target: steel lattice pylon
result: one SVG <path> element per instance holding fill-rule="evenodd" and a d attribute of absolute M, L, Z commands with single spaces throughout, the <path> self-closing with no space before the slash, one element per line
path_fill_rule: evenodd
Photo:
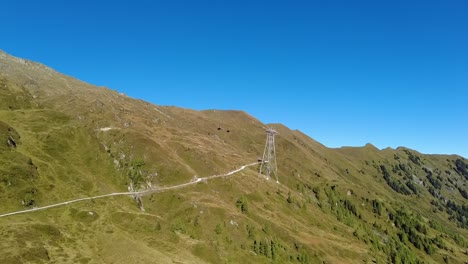
<path fill-rule="evenodd" d="M 277 168 L 276 154 L 275 143 L 275 135 L 278 134 L 275 130 L 271 129 L 267 129 L 266 131 L 267 135 L 267 138 L 265 147 L 260 167 L 260 174 L 266 173 L 265 174 L 268 180 L 274 174 L 276 178 L 277 183 L 279 183 L 278 179 Z"/>

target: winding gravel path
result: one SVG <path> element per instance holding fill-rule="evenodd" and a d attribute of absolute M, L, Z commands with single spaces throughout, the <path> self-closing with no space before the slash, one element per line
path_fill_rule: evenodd
<path fill-rule="evenodd" d="M 209 176 L 208 177 L 198 178 L 194 181 L 192 181 L 178 185 L 166 187 L 162 187 L 157 189 L 153 189 L 135 192 L 120 192 L 101 195 L 76 199 L 59 203 L 41 207 L 37 207 L 30 209 L 13 212 L 2 214 L 0 214 L 0 218 L 14 215 L 28 213 L 66 205 L 83 201 L 92 200 L 109 197 L 116 196 L 124 196 L 128 195 L 132 196 L 137 195 L 142 195 L 170 190 L 182 188 L 192 185 L 196 184 L 204 180 L 214 179 L 217 178 L 230 176 L 245 169 L 245 168 L 253 166 L 258 164 L 258 162 L 244 165 L 237 169 L 229 172 L 225 174 Z"/>

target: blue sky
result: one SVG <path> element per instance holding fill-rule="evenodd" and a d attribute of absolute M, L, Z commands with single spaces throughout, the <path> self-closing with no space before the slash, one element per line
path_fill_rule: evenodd
<path fill-rule="evenodd" d="M 197 109 L 238 109 L 247 111 L 264 122 L 279 122 L 300 130 L 329 147 L 346 145 L 359 146 L 369 142 L 380 148 L 406 146 L 427 153 L 456 153 L 468 158 L 468 14 L 468 2 L 463 0 L 349 1 L 326 0 L 320 1 L 182 1 L 178 0 L 164 1 L 6 1 L 2 2 L 0 49 L 17 56 L 41 62 L 59 71 L 99 86 L 105 86 L 160 105 L 173 105 Z"/>

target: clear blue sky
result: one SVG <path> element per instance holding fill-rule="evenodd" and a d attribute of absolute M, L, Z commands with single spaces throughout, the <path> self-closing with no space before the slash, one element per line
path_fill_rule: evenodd
<path fill-rule="evenodd" d="M 59 71 L 96 85 L 105 86 L 160 105 L 173 105 L 197 109 L 239 109 L 247 111 L 264 122 L 279 122 L 304 132 L 327 146 L 362 145 L 369 142 L 380 148 L 406 146 L 427 153 L 456 153 L 468 158 L 468 0 L 435 0 L 301 1 L 222 1 L 181 1 L 177 0 L 157 1 L 49 1 L 3 1 L 1 5 L 0 49 L 17 56 L 41 62 Z"/>

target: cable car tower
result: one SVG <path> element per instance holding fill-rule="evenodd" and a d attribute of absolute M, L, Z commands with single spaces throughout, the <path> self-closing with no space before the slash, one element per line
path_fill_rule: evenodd
<path fill-rule="evenodd" d="M 269 129 L 266 130 L 267 136 L 266 144 L 260 166 L 260 171 L 259 169 L 260 174 L 265 174 L 267 179 L 268 179 L 273 176 L 273 173 L 275 175 L 277 183 L 279 183 L 278 179 L 277 168 L 276 154 L 275 145 L 275 135 L 278 134 L 275 130 L 269 128 Z"/>

